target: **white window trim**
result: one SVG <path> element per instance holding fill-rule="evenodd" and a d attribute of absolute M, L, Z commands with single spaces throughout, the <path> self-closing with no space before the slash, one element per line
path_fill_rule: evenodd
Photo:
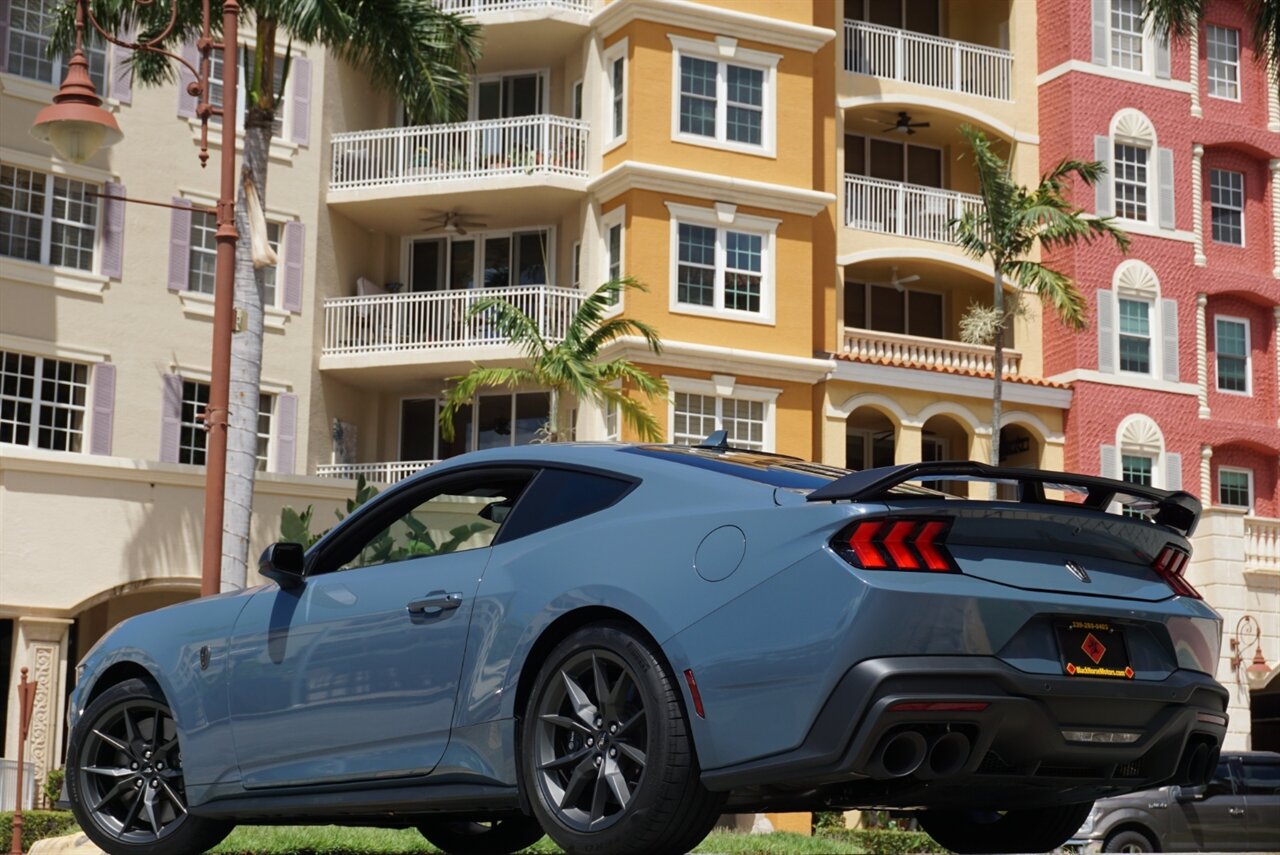
<path fill-rule="evenodd" d="M 1252 357 L 1251 326 L 1248 319 L 1236 316 L 1224 315 L 1214 315 L 1214 390 L 1219 394 L 1233 395 L 1239 397 L 1252 397 Z M 1242 324 L 1244 331 L 1246 383 L 1246 389 L 1242 391 L 1224 389 L 1219 385 L 1218 378 L 1219 339 L 1218 326 L 1219 321 Z"/>
<path fill-rule="evenodd" d="M 721 36 L 712 41 L 706 41 L 668 34 L 673 49 L 671 136 L 672 141 L 772 158 L 776 157 L 777 89 L 777 67 L 782 55 L 737 47 L 737 39 Z M 761 145 L 757 146 L 723 139 L 727 99 L 725 94 L 726 86 L 725 64 L 730 64 L 753 68 L 764 72 L 763 91 Z M 685 55 L 717 62 L 716 137 L 708 137 L 680 132 L 681 58 Z"/>
<path fill-rule="evenodd" d="M 1202 42 L 1202 51 L 1205 56 L 1205 90 L 1207 97 L 1226 101 L 1239 103 L 1242 99 L 1243 82 L 1241 72 L 1241 29 L 1239 28 L 1204 22 L 1204 36 Z M 1233 97 L 1216 94 L 1212 91 L 1214 80 L 1211 76 L 1212 62 L 1208 57 L 1209 45 L 1209 31 L 1210 27 L 1222 30 L 1234 32 L 1236 36 L 1236 59 L 1234 63 L 1224 63 L 1228 65 L 1234 65 L 1235 71 L 1235 83 L 1236 95 Z"/>
<path fill-rule="evenodd" d="M 479 84 L 484 83 L 500 82 L 509 77 L 537 76 L 538 80 L 538 99 L 542 109 L 537 115 L 545 115 L 549 112 L 551 70 L 547 67 L 539 67 L 473 75 L 469 92 L 468 109 L 468 121 L 480 121 L 477 117 L 479 105 Z"/>
<path fill-rule="evenodd" d="M 1115 219 L 1122 223 L 1148 225 L 1154 227 L 1158 224 L 1159 219 L 1157 207 L 1159 203 L 1159 188 L 1157 170 L 1158 150 L 1154 141 L 1127 137 L 1123 135 L 1113 133 L 1111 137 L 1111 159 L 1112 205 L 1116 211 Z M 1119 197 L 1118 186 L 1120 182 L 1116 151 L 1118 145 L 1145 150 L 1146 154 L 1145 168 L 1146 172 L 1145 188 L 1146 192 L 1146 218 L 1136 219 L 1122 215 L 1119 211 L 1121 205 Z"/>
<path fill-rule="evenodd" d="M 1253 513 L 1255 500 L 1254 481 L 1254 470 L 1244 467 L 1220 466 L 1216 468 L 1218 472 L 1217 489 L 1213 498 L 1213 504 L 1223 507 L 1232 508 L 1246 508 L 1249 514 Z M 1247 482 L 1248 502 L 1246 506 L 1224 504 L 1221 500 L 1221 477 L 1223 473 L 1245 474 Z"/>
<path fill-rule="evenodd" d="M 683 314 L 722 318 L 768 325 L 774 325 L 776 314 L 776 230 L 782 220 L 737 213 L 737 206 L 718 202 L 713 209 L 666 202 L 670 217 L 669 272 L 669 311 L 674 314 Z M 763 237 L 762 257 L 761 308 L 759 313 L 723 308 L 724 295 L 723 280 L 723 246 L 722 233 L 726 230 L 756 233 Z M 714 228 L 717 232 L 716 276 L 714 305 L 710 307 L 692 305 L 678 301 L 679 227 L 681 222 Z"/>
<path fill-rule="evenodd" d="M 103 252 L 103 230 L 106 208 L 103 200 L 95 198 L 96 210 L 92 256 L 93 264 L 89 270 L 63 265 L 55 265 L 50 262 L 52 246 L 53 202 L 54 183 L 57 178 L 96 186 L 96 192 L 102 192 L 105 182 L 83 177 L 76 173 L 69 173 L 44 167 L 31 166 L 4 156 L 0 161 L 5 165 L 45 175 L 45 181 L 43 209 L 40 213 L 41 229 L 40 245 L 41 257 L 39 261 L 0 255 L 0 263 L 5 264 L 7 277 L 9 264 L 34 266 L 44 270 L 52 271 L 56 276 L 107 282 L 100 272 Z M 91 293 L 101 293 L 99 289 Z"/>
<path fill-rule="evenodd" d="M 1160 299 L 1158 293 L 1117 288 L 1115 292 L 1115 367 L 1118 376 L 1160 378 L 1161 352 L 1161 336 L 1159 331 L 1163 329 L 1160 314 Z M 1121 300 L 1129 300 L 1148 304 L 1149 371 L 1139 372 L 1122 368 L 1121 339 L 1125 334 L 1121 332 Z"/>
<path fill-rule="evenodd" d="M 277 472 L 277 414 L 278 396 L 272 393 L 260 390 L 259 394 L 260 398 L 264 396 L 270 400 L 270 408 L 267 414 L 268 420 L 267 444 L 265 452 L 265 459 L 257 456 L 255 446 L 255 460 L 262 462 L 261 472 Z M 260 439 L 263 435 L 257 431 L 257 418 L 262 414 L 259 408 L 255 413 L 255 438 Z"/>
<path fill-rule="evenodd" d="M 1210 242 L 1217 245 L 1244 249 L 1247 245 L 1247 222 L 1245 203 L 1247 196 L 1245 188 L 1246 174 L 1235 170 L 1214 167 L 1207 170 L 1206 183 L 1209 189 L 1209 201 L 1208 206 L 1209 212 L 1208 233 Z M 1220 241 L 1213 236 L 1213 226 L 1212 211 L 1215 206 L 1212 201 L 1213 181 L 1214 172 L 1236 175 L 1240 176 L 1241 198 L 1241 207 L 1237 209 L 1223 206 L 1226 210 L 1237 210 L 1240 215 L 1240 229 L 1241 239 L 1239 244 L 1226 241 Z"/>
<path fill-rule="evenodd" d="M 1150 20 L 1144 22 L 1141 35 L 1142 53 L 1142 70 L 1122 69 L 1114 65 L 1113 58 L 1113 40 L 1115 32 L 1112 23 L 1112 10 L 1113 0 L 1108 0 L 1106 10 L 1107 56 L 1108 67 L 1115 68 L 1120 71 L 1144 77 L 1155 77 L 1154 61 L 1155 57 L 1154 43 L 1155 37 Z"/>
<path fill-rule="evenodd" d="M 610 281 L 609 231 L 614 227 L 620 227 L 620 246 L 619 279 L 627 276 L 626 257 L 627 231 L 625 226 L 626 214 L 626 205 L 620 205 L 599 217 L 600 250 L 597 282 L 589 287 L 593 292 L 599 285 Z M 608 316 L 616 315 L 623 310 L 626 300 L 626 294 L 624 290 L 619 296 L 618 303 L 610 309 Z"/>
<path fill-rule="evenodd" d="M 20 356 L 28 356 L 34 359 L 32 397 L 24 398 L 14 395 L 9 399 L 27 403 L 30 407 L 30 419 L 28 423 L 29 438 L 26 444 L 3 442 L 0 447 L 25 448 L 64 454 L 89 454 L 93 427 L 94 363 L 80 358 L 68 358 L 63 356 L 4 348 L 2 351 Z M 41 396 L 44 364 L 50 361 L 82 365 L 86 368 L 85 399 L 83 405 L 61 404 L 47 401 Z M 81 412 L 80 434 L 80 451 L 62 449 L 45 449 L 38 445 L 41 412 L 46 405 Z"/>
<path fill-rule="evenodd" d="M 726 398 L 761 402 L 765 405 L 764 416 L 763 451 L 771 453 L 776 450 L 776 403 L 783 390 L 766 387 L 757 387 L 738 384 L 735 377 L 728 375 L 713 375 L 711 381 L 680 376 L 664 375 L 668 388 L 666 435 L 669 441 L 674 437 L 675 393 L 697 394 L 716 398 L 717 404 L 717 427 L 721 418 L 721 401 Z"/>
<path fill-rule="evenodd" d="M 628 116 L 629 84 L 631 73 L 629 54 L 629 38 L 623 38 L 604 51 L 602 57 L 605 84 L 602 88 L 605 96 L 601 115 L 605 140 L 602 153 L 606 153 L 627 142 L 629 130 Z M 613 117 L 613 105 L 616 95 L 613 79 L 613 66 L 617 59 L 623 59 L 622 106 L 622 128 L 620 133 L 611 137 Z"/>

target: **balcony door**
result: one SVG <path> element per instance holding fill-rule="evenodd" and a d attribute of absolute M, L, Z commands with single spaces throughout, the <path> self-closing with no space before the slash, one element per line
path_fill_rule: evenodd
<path fill-rule="evenodd" d="M 473 80 L 472 119 L 487 120 L 537 115 L 544 113 L 544 94 L 546 74 L 540 71 L 511 74 L 480 76 Z"/>
<path fill-rule="evenodd" d="M 845 19 L 864 21 L 874 24 L 936 36 L 941 35 L 940 27 L 941 19 L 939 0 L 845 0 Z"/>
<path fill-rule="evenodd" d="M 939 189 L 943 187 L 943 149 L 904 142 L 897 140 L 848 134 L 845 137 L 845 170 L 847 174 L 857 175 Z"/>
<path fill-rule="evenodd" d="M 944 294 L 902 286 L 845 282 L 845 326 L 850 327 L 939 339 L 944 339 L 945 318 Z"/>
<path fill-rule="evenodd" d="M 407 280 L 412 291 L 418 292 L 549 284 L 551 280 L 552 236 L 551 229 L 542 228 L 519 231 L 459 234 L 437 237 L 409 238 L 407 253 Z"/>

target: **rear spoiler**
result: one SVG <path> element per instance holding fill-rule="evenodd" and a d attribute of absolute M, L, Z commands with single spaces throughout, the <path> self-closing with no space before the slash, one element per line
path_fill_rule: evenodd
<path fill-rule="evenodd" d="M 890 489 L 910 481 L 937 479 L 965 479 L 1014 482 L 1018 488 L 1020 502 L 1060 504 L 1045 497 L 1045 487 L 1082 488 L 1085 492 L 1082 507 L 1104 512 L 1118 496 L 1129 496 L 1148 501 L 1154 507 L 1153 522 L 1176 529 L 1189 537 L 1195 529 L 1202 507 L 1198 499 L 1183 491 L 1169 491 L 1113 479 L 1043 470 L 992 466 L 974 461 L 936 461 L 912 463 L 853 472 L 809 493 L 806 498 L 811 502 L 844 500 L 856 502 L 882 498 Z"/>

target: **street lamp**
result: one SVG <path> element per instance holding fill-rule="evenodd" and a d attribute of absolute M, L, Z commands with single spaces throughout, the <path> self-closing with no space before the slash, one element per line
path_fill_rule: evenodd
<path fill-rule="evenodd" d="M 52 105 L 41 110 L 30 131 L 34 138 L 51 144 L 60 157 L 76 163 L 85 161 L 101 148 L 118 142 L 124 137 L 113 116 L 103 108 L 89 74 L 82 44 L 86 19 L 106 41 L 132 51 L 158 53 L 185 65 L 194 77 L 187 92 L 197 99 L 196 115 L 203 123 L 199 158 L 203 167 L 208 161 L 208 122 L 212 116 L 223 116 L 220 174 L 220 193 L 216 208 L 217 222 L 213 338 L 209 401 L 203 417 L 207 434 L 205 499 L 201 573 L 201 596 L 219 592 L 225 485 L 235 254 L 238 236 L 235 226 L 235 124 L 224 119 L 236 116 L 237 29 L 240 7 L 237 0 L 223 0 L 222 42 L 212 40 L 210 0 L 203 0 L 201 35 L 196 44 L 200 57 L 197 68 L 159 45 L 173 32 L 177 19 L 177 0 L 173 0 L 168 24 L 156 35 L 141 42 L 127 42 L 111 35 L 95 20 L 88 0 L 72 0 L 76 6 L 75 47 L 66 75 Z M 224 88 L 221 108 L 211 104 L 208 97 L 212 51 L 222 50 Z M 152 6 L 157 0 L 133 0 L 138 8 Z"/>

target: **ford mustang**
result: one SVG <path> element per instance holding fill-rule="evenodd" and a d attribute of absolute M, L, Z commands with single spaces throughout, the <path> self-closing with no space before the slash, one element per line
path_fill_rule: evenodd
<path fill-rule="evenodd" d="M 1222 625 L 1184 576 L 1200 505 L 1191 495 L 1093 477 L 954 461 L 903 465 L 856 472 L 730 447 L 719 431 L 699 446 L 567 444 L 484 451 L 455 458 L 383 491 L 309 548 L 282 542 L 265 551 L 259 568 L 271 584 L 153 611 L 119 624 L 80 662 L 71 704 L 66 791 L 82 829 L 106 852 L 163 855 L 204 851 L 240 823 L 341 823 L 416 828 L 446 852 L 513 852 L 547 834 L 568 852 L 684 852 L 699 842 L 723 812 L 881 808 L 914 810 L 928 833 L 955 851 L 1046 851 L 1071 837 L 1098 798 L 1169 784 L 1202 786 L 1214 768 L 1225 731 L 1227 692 L 1212 679 Z"/>

